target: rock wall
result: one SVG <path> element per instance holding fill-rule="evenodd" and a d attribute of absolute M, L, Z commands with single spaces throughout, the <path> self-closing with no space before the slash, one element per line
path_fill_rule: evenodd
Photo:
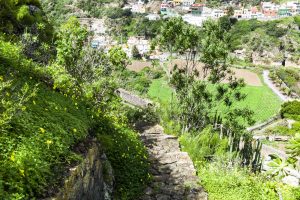
<path fill-rule="evenodd" d="M 109 161 L 107 160 L 106 156 L 102 151 L 100 145 L 94 140 L 90 149 L 89 149 L 85 158 L 79 165 L 71 169 L 70 170 L 70 175 L 66 179 L 63 186 L 60 191 L 55 197 L 49 198 L 46 200 L 108 200 L 112 199 L 113 186 L 114 180 L 113 171 Z"/>

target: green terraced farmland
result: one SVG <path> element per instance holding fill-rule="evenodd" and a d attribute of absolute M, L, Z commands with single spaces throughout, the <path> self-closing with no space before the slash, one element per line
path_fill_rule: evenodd
<path fill-rule="evenodd" d="M 262 122 L 277 114 L 280 109 L 281 101 L 265 84 L 261 86 L 246 86 L 243 90 L 247 96 L 243 102 L 238 102 L 236 106 L 241 107 L 247 107 L 254 111 L 254 118 L 257 123 Z M 168 103 L 171 101 L 173 92 L 171 87 L 167 83 L 166 79 L 155 79 L 152 83 L 149 89 L 148 94 L 152 99 L 159 99 L 163 103 Z"/>

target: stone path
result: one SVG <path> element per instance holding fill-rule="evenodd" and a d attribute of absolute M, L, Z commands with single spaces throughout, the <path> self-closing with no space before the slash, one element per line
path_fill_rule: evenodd
<path fill-rule="evenodd" d="M 149 159 L 151 163 L 151 172 L 153 176 L 153 181 L 146 189 L 140 200 L 207 200 L 207 195 L 203 188 L 198 185 L 199 178 L 196 175 L 196 171 L 188 154 L 180 151 L 179 143 L 177 137 L 165 134 L 164 134 L 161 126 L 157 125 L 156 126 L 148 127 L 141 131 L 141 138 L 148 150 L 149 155 Z"/>

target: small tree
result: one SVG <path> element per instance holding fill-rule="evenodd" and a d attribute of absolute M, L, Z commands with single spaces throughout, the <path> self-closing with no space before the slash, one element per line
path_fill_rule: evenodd
<path fill-rule="evenodd" d="M 74 17 L 71 17 L 66 23 L 61 26 L 59 31 L 58 34 L 58 39 L 56 43 L 57 45 L 57 63 L 60 65 L 64 66 L 68 73 L 72 75 L 73 77 L 77 77 L 77 69 L 76 65 L 78 61 L 81 57 L 81 54 L 84 43 L 87 39 L 87 35 L 88 33 L 86 29 L 80 26 L 79 20 Z"/>
<path fill-rule="evenodd" d="M 184 23 L 179 19 L 172 19 L 172 23 L 163 29 L 161 40 L 162 45 L 170 50 L 184 55 L 186 63 L 185 67 L 174 68 L 170 82 L 175 89 L 179 112 L 175 118 L 181 126 L 183 132 L 195 132 L 199 133 L 208 126 L 213 126 L 214 129 L 220 131 L 220 137 L 224 136 L 229 138 L 230 152 L 238 150 L 241 138 L 245 134 L 245 128 L 253 123 L 252 116 L 252 111 L 246 108 L 236 108 L 236 102 L 244 100 L 245 96 L 240 90 L 246 85 L 242 80 L 236 78 L 230 69 L 229 46 L 229 39 L 228 32 L 222 28 L 220 22 L 208 21 L 203 24 L 200 35 L 197 29 Z M 196 64 L 197 62 L 201 62 L 205 65 L 199 68 Z"/>

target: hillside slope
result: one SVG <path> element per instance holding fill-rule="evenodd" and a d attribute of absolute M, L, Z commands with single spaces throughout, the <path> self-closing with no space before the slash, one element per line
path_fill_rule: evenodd
<path fill-rule="evenodd" d="M 19 54 L 18 48 L 11 43 L 0 41 L 0 68 L 1 86 L 6 83 L 10 83 L 9 87 L 1 87 L 2 100 L 0 105 L 1 111 L 1 123 L 0 156 L 0 161 L 1 165 L 0 174 L 0 199 L 21 199 L 44 196 L 48 194 L 47 188 L 60 184 L 60 175 L 64 173 L 65 168 L 80 158 L 72 152 L 72 146 L 85 139 L 92 124 L 87 112 L 85 105 L 81 102 L 54 91 L 43 83 L 37 80 L 34 73 L 31 70 L 34 65 Z M 20 60 L 15 60 L 17 56 Z M 16 106 L 20 103 L 20 107 Z"/>

